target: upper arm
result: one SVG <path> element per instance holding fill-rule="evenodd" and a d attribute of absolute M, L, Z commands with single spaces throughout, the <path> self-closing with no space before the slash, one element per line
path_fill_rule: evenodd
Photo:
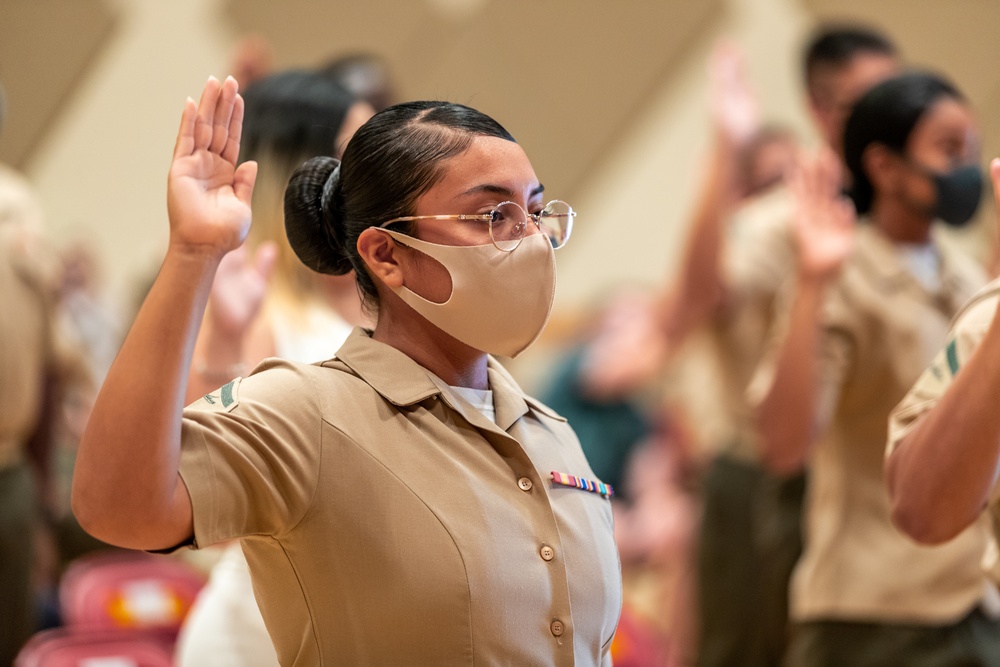
<path fill-rule="evenodd" d="M 283 364 L 269 371 L 234 381 L 205 397 L 184 411 L 180 472 L 192 512 L 194 538 L 202 546 L 226 539 L 256 534 L 278 536 L 292 528 L 309 508 L 318 481 L 320 457 L 321 415 L 312 383 L 290 364 Z"/>

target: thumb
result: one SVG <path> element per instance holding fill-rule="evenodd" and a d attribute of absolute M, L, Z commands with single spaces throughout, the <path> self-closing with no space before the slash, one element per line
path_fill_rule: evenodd
<path fill-rule="evenodd" d="M 272 241 L 268 241 L 261 244 L 256 251 L 253 262 L 254 268 L 263 280 L 268 281 L 276 265 L 278 254 L 278 244 Z"/>
<path fill-rule="evenodd" d="M 255 161 L 248 161 L 241 164 L 235 171 L 233 185 L 234 192 L 238 198 L 245 204 L 250 205 L 256 177 L 258 166 Z"/>

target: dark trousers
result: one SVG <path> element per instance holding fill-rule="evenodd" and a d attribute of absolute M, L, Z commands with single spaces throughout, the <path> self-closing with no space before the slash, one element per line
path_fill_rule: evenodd
<path fill-rule="evenodd" d="M 12 664 L 16 654 L 35 628 L 35 614 L 31 583 L 34 548 L 34 529 L 39 516 L 33 474 L 27 464 L 13 466 L 0 470 L 0 666 L 5 667 Z"/>
<path fill-rule="evenodd" d="M 945 626 L 927 626 L 904 624 L 883 624 L 830 621 L 809 622 L 796 625 L 786 661 L 786 667 L 959 667 L 1000 667 L 1000 621 L 987 618 L 981 611 L 976 610 L 956 624 Z"/>
<path fill-rule="evenodd" d="M 801 516 L 805 484 L 804 475 L 788 479 L 775 478 L 755 465 L 720 455 L 711 463 L 703 479 L 703 510 L 697 557 L 698 564 L 697 587 L 699 634 L 697 646 L 697 664 L 701 667 L 776 667 L 781 664 L 788 641 L 788 579 L 802 549 Z"/>

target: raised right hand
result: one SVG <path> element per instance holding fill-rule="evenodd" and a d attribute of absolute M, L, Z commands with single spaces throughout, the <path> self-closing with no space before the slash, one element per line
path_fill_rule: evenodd
<path fill-rule="evenodd" d="M 219 258 L 242 243 L 249 229 L 251 218 L 250 202 L 257 170 L 256 162 L 246 162 L 237 167 L 243 116 L 243 100 L 238 94 L 237 82 L 229 76 L 223 84 L 214 78 L 209 78 L 197 107 L 190 97 L 185 105 L 168 179 L 168 210 L 170 221 L 170 246 L 207 253 Z"/>
<path fill-rule="evenodd" d="M 723 41 L 714 51 L 709 62 L 709 75 L 712 118 L 717 131 L 734 146 L 742 146 L 758 132 L 760 125 L 757 99 L 747 79 L 745 59 L 743 54 L 735 44 Z"/>
<path fill-rule="evenodd" d="M 800 156 L 798 163 L 789 180 L 789 185 L 793 198 L 795 211 L 793 221 L 794 234 L 798 253 L 799 275 L 808 279 L 826 281 L 836 276 L 845 260 L 850 256 L 854 245 L 856 213 L 851 202 L 840 194 L 841 168 L 838 158 L 828 148 L 814 157 Z"/>

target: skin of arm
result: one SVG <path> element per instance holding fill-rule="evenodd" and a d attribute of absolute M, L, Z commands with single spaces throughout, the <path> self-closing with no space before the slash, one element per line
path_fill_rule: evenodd
<path fill-rule="evenodd" d="M 719 309 L 723 301 L 722 253 L 724 245 L 724 226 L 738 200 L 736 163 L 739 147 L 747 142 L 757 130 L 759 123 L 756 99 L 746 79 L 743 56 L 733 44 L 723 43 L 717 48 L 710 61 L 711 114 L 713 121 L 712 144 L 701 185 L 675 287 L 664 297 L 663 313 L 665 348 L 668 352 L 675 350 L 688 334 L 702 325 Z"/>
<path fill-rule="evenodd" d="M 168 249 L 158 276 L 98 396 L 80 446 L 74 475 L 72 507 L 81 525 L 97 538 L 122 547 L 151 550 L 173 547 L 193 538 L 192 504 L 179 474 L 182 408 L 194 344 L 216 269 L 224 254 L 240 245 L 250 226 L 250 202 L 257 165 L 248 162 L 236 168 L 243 109 L 235 80 L 229 78 L 223 83 L 210 79 L 197 106 L 192 99 L 186 103 L 168 181 L 168 207 L 171 229 Z"/>
<path fill-rule="evenodd" d="M 717 130 L 692 222 L 676 286 L 668 294 L 663 303 L 664 331 L 668 350 L 675 350 L 686 336 L 705 322 L 721 306 L 723 295 L 723 279 L 721 275 L 721 260 L 723 245 L 723 224 L 736 202 L 734 179 L 735 148 L 731 140 L 722 132 Z"/>
<path fill-rule="evenodd" d="M 1000 463 L 1000 415 L 996 397 L 1000 395 L 1000 313 L 993 318 L 984 338 L 939 401 L 898 444 L 886 462 L 886 480 L 890 497 L 893 521 L 901 530 L 919 542 L 929 544 L 942 543 L 956 536 L 976 520 L 986 503 L 997 476 L 997 468 Z M 1000 185 L 1000 160 L 993 159 L 990 170 L 996 198 Z"/>
<path fill-rule="evenodd" d="M 789 183 L 796 203 L 794 226 L 798 248 L 799 266 L 787 331 L 781 344 L 769 389 L 758 405 L 756 414 L 762 461 L 767 468 L 779 475 L 793 474 L 804 467 L 817 431 L 817 406 L 819 390 L 819 353 L 822 334 L 820 315 L 826 289 L 853 248 L 854 208 L 838 197 L 840 164 L 832 153 L 826 152 L 816 160 L 802 163 Z"/>

